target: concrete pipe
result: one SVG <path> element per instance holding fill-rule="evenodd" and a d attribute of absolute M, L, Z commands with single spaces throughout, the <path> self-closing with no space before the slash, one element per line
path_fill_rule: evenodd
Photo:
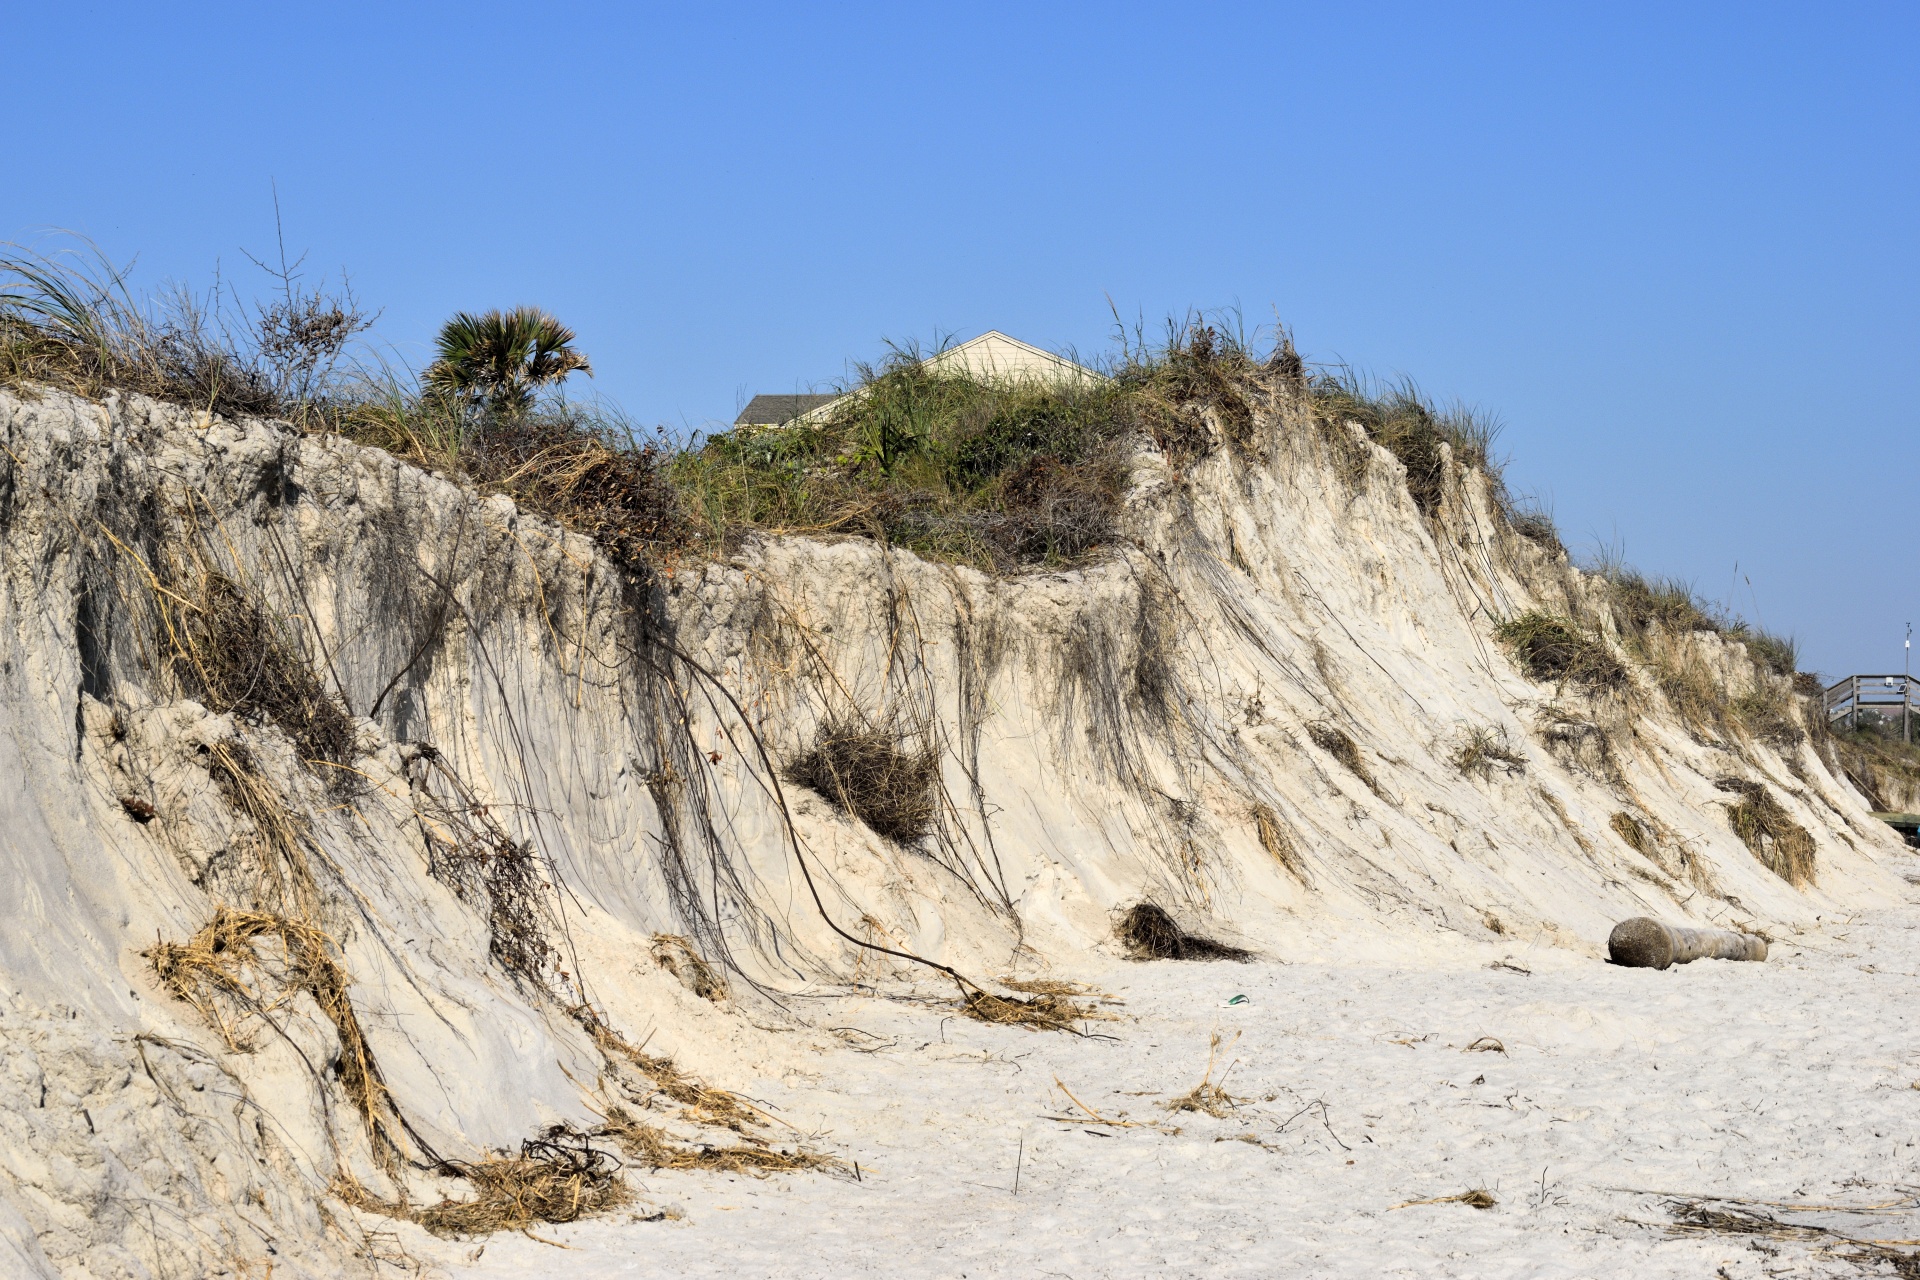
<path fill-rule="evenodd" d="M 1703 958 L 1760 961 L 1767 957 L 1766 941 L 1756 936 L 1722 929 L 1674 926 L 1646 917 L 1638 917 L 1621 922 L 1612 930 L 1608 942 L 1610 961 L 1616 965 L 1661 969 Z"/>

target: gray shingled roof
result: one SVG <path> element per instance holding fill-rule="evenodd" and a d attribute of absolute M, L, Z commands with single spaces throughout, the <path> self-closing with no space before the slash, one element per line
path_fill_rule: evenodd
<path fill-rule="evenodd" d="M 753 397 L 736 419 L 734 426 L 781 426 L 807 412 L 840 397 L 839 393 L 823 394 L 759 394 Z"/>

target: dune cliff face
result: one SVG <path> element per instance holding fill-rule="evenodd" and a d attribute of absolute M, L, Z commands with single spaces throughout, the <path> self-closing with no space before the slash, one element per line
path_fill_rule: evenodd
<path fill-rule="evenodd" d="M 1143 454 L 1121 545 L 1081 568 L 997 579 L 854 540 L 752 539 L 726 562 L 679 560 L 633 582 L 573 533 L 339 439 L 302 438 L 280 423 L 223 421 L 135 398 L 92 401 L 0 394 L 0 814 L 1 1270 L 22 1275 L 341 1274 L 380 1253 L 383 1227 L 339 1198 L 422 1204 L 465 1192 L 434 1168 L 604 1115 L 614 1036 L 640 1040 L 720 1085 L 747 1083 L 790 1055 L 809 1006 L 784 997 L 854 981 L 951 996 L 927 971 L 852 946 L 841 932 L 988 976 L 1073 975 L 1077 960 L 1112 949 L 1116 911 L 1148 898 L 1188 925 L 1276 959 L 1421 954 L 1519 937 L 1599 958 L 1610 925 L 1629 915 L 1774 928 L 1889 894 L 1897 840 L 1804 741 L 1707 733 L 1683 724 L 1643 673 L 1623 698 L 1530 682 L 1494 638 L 1495 624 L 1530 609 L 1579 615 L 1596 587 L 1494 518 L 1482 478 L 1457 474 L 1432 519 L 1415 509 L 1392 456 L 1370 447 L 1357 483 L 1275 402 L 1247 447 L 1222 447 L 1184 473 Z M 792 773 L 830 727 L 937 762 L 922 838 L 886 840 Z M 1795 887 L 1744 844 L 1730 815 L 1754 790 L 1810 838 L 1813 882 Z M 1693 659 L 1731 683 L 1755 678 L 1740 646 L 1702 635 Z"/>

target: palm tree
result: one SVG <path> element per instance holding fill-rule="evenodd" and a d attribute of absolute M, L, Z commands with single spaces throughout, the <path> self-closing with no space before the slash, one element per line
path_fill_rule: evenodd
<path fill-rule="evenodd" d="M 492 310 L 479 315 L 456 313 L 442 328 L 436 342 L 437 357 L 424 376 L 429 389 L 495 413 L 528 409 L 538 388 L 558 382 L 575 370 L 592 373 L 586 356 L 572 349 L 575 333 L 547 313 L 531 306 L 506 311 Z"/>

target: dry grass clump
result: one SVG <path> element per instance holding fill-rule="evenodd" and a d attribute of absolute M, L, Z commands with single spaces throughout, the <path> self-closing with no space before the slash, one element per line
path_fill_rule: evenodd
<path fill-rule="evenodd" d="M 655 962 L 700 998 L 716 1002 L 725 1000 L 729 994 L 728 985 L 723 977 L 699 955 L 688 938 L 681 935 L 655 934 L 652 940 L 651 951 Z"/>
<path fill-rule="evenodd" d="M 1154 903 L 1143 901 L 1127 909 L 1116 924 L 1116 934 L 1131 960 L 1223 960 L 1246 961 L 1252 958 L 1251 951 L 1183 931 L 1166 910 Z"/>
<path fill-rule="evenodd" d="M 522 1230 L 538 1222 L 564 1223 L 626 1203 L 631 1194 L 619 1174 L 620 1164 L 607 1152 L 591 1145 L 586 1136 L 559 1126 L 542 1138 L 523 1141 L 519 1156 L 492 1156 L 476 1161 L 444 1161 L 440 1172 L 462 1177 L 475 1192 L 466 1200 L 444 1199 L 436 1204 L 413 1208 L 402 1215 L 440 1236 L 470 1236 L 505 1230 Z"/>
<path fill-rule="evenodd" d="M 360 1113 L 377 1156 L 391 1164 L 400 1150 L 396 1109 L 346 993 L 350 982 L 334 954 L 338 947 L 317 927 L 282 916 L 221 906 L 210 921 L 185 944 L 160 942 L 143 952 L 166 989 L 198 1010 L 236 1052 L 251 1048 L 242 1024 L 249 1015 L 271 1022 L 272 1014 L 297 992 L 305 992 L 334 1026 L 341 1046 L 334 1073 Z M 277 943 L 277 955 L 262 954 L 261 943 Z M 228 1006 L 239 1008 L 239 1018 L 229 1017 Z"/>
<path fill-rule="evenodd" d="M 1586 631 L 1572 621 L 1532 609 L 1495 627 L 1496 637 L 1509 646 L 1518 665 L 1533 680 L 1564 685 L 1570 683 L 1593 691 L 1619 691 L 1629 684 L 1628 670 L 1603 638 Z"/>
<path fill-rule="evenodd" d="M 1187 1093 L 1168 1100 L 1162 1105 L 1170 1111 L 1202 1113 L 1217 1118 L 1227 1118 L 1243 1101 L 1228 1093 L 1224 1088 L 1225 1075 L 1231 1071 L 1231 1064 L 1225 1071 L 1221 1082 L 1213 1082 L 1211 1076 L 1223 1043 L 1223 1036 L 1217 1031 L 1211 1034 L 1207 1066 L 1201 1081 Z M 1233 1040 L 1238 1040 L 1240 1033 L 1236 1032 Z"/>
<path fill-rule="evenodd" d="M 1762 783 L 1726 776 L 1715 781 L 1718 789 L 1741 797 L 1739 801 L 1726 805 L 1729 821 L 1734 831 L 1760 861 L 1776 874 L 1798 889 L 1813 884 L 1816 872 L 1816 846 L 1811 833 L 1794 821 Z"/>
<path fill-rule="evenodd" d="M 1500 429 L 1496 420 L 1463 406 L 1437 408 L 1408 380 L 1378 385 L 1345 368 L 1317 372 L 1308 382 L 1309 402 L 1319 417 L 1332 424 L 1359 423 L 1370 439 L 1391 451 L 1404 464 L 1409 492 L 1421 513 L 1431 518 L 1438 509 L 1446 491 L 1448 453 L 1458 467 L 1485 471 L 1498 490 L 1500 468 L 1490 452 Z"/>
<path fill-rule="evenodd" d="M 1262 803 L 1255 803 L 1250 810 L 1261 845 L 1272 858 L 1305 886 L 1311 883 L 1302 857 L 1295 842 L 1272 808 Z"/>
<path fill-rule="evenodd" d="M 974 1020 L 994 1025 L 1020 1025 L 1032 1030 L 1074 1030 L 1076 1024 L 1089 1019 L 1107 1017 L 1091 1007 L 1069 999 L 1064 992 L 1047 991 L 1025 997 L 1000 995 L 977 987 L 962 989 L 962 1012 Z"/>
<path fill-rule="evenodd" d="M 544 515 L 595 540 L 610 559 L 632 574 L 645 574 L 653 561 L 686 548 L 695 535 L 672 475 L 672 450 L 660 439 L 646 439 L 617 413 L 560 401 L 493 410 L 385 378 L 353 388 L 356 399 L 331 405 L 324 427 L 428 470 L 465 480 L 483 492 L 504 494 L 524 509 Z"/>
<path fill-rule="evenodd" d="M 790 1172 L 833 1167 L 837 1162 L 831 1157 L 802 1148 L 779 1150 L 758 1140 L 720 1145 L 687 1142 L 674 1138 L 659 1127 L 638 1119 L 617 1105 L 608 1109 L 605 1121 L 590 1132 L 593 1137 L 608 1138 L 618 1142 L 627 1156 L 651 1170 L 702 1170 L 763 1176 L 777 1172 Z"/>
<path fill-rule="evenodd" d="M 1822 742 L 1842 771 L 1877 812 L 1908 811 L 1920 807 L 1920 744 L 1901 741 L 1898 719 L 1890 716 L 1886 721 L 1870 721 L 1851 731 L 1836 731 Z"/>
<path fill-rule="evenodd" d="M 328 690 L 275 618 L 233 578 L 219 572 L 202 572 L 196 585 L 153 592 L 160 609 L 162 637 L 171 672 L 186 692 L 214 712 L 273 723 L 292 739 L 304 759 L 344 765 L 353 761 L 356 737 L 352 721 L 337 697 Z M 346 774 L 332 769 L 327 776 L 337 784 Z"/>
<path fill-rule="evenodd" d="M 904 845 L 914 845 L 925 836 L 935 818 L 939 760 L 935 749 L 905 750 L 896 734 L 840 720 L 829 720 L 822 726 L 811 748 L 788 767 L 790 780 L 810 788 L 881 835 Z"/>
<path fill-rule="evenodd" d="M 1317 746 L 1326 751 L 1373 792 L 1378 797 L 1384 799 L 1385 794 L 1367 766 L 1354 739 L 1338 726 L 1329 721 L 1313 721 L 1304 725 L 1308 736 Z"/>
<path fill-rule="evenodd" d="M 52 385 L 93 398 L 115 388 L 230 416 L 295 416 L 322 396 L 347 345 L 372 324 L 346 288 L 335 295 L 301 286 L 297 263 L 268 269 L 279 296 L 269 303 L 236 308 L 219 289 L 202 298 L 179 288 L 149 303 L 136 300 L 126 285 L 126 275 L 89 242 L 79 239 L 71 249 L 42 252 L 16 245 L 0 246 L 0 386 Z"/>
<path fill-rule="evenodd" d="M 1450 757 L 1450 762 L 1461 774 L 1489 779 L 1496 770 L 1507 773 L 1524 772 L 1526 765 L 1526 757 L 1513 749 L 1504 731 L 1478 725 L 1465 727 L 1458 745 Z"/>
<path fill-rule="evenodd" d="M 1450 1195 L 1406 1201 L 1390 1206 L 1391 1211 L 1415 1206 L 1460 1203 L 1479 1210 L 1490 1209 L 1497 1206 L 1499 1200 L 1490 1192 L 1482 1187 Z"/>
<path fill-rule="evenodd" d="M 1636 817 L 1624 811 L 1614 813 L 1609 821 L 1609 825 L 1622 840 L 1641 855 L 1657 862 L 1655 839 L 1650 829 Z"/>

